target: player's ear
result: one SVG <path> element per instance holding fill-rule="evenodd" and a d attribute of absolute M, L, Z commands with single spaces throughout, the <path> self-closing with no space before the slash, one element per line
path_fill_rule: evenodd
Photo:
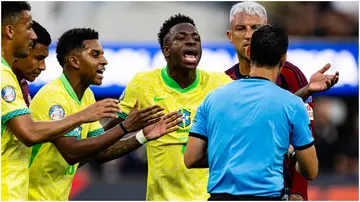
<path fill-rule="evenodd" d="M 13 39 L 14 29 L 12 25 L 7 25 L 3 27 L 2 33 L 6 33 L 5 34 L 9 39 Z"/>
<path fill-rule="evenodd" d="M 167 46 L 163 46 L 162 48 L 162 52 L 163 54 L 166 58 L 170 56 L 169 48 Z"/>
<path fill-rule="evenodd" d="M 78 69 L 80 68 L 80 62 L 76 56 L 72 55 L 71 54 L 68 58 L 70 65 L 75 68 Z"/>
<path fill-rule="evenodd" d="M 234 43 L 232 41 L 232 34 L 230 30 L 228 30 L 227 29 L 226 34 L 228 38 L 230 43 Z"/>

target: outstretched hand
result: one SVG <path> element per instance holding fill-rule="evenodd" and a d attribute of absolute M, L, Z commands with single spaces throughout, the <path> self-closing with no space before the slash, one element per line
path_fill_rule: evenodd
<path fill-rule="evenodd" d="M 312 93 L 325 91 L 329 89 L 335 85 L 338 82 L 339 78 L 339 74 L 338 70 L 334 75 L 328 75 L 324 73 L 329 69 L 330 69 L 331 65 L 328 63 L 321 69 L 312 75 L 310 79 L 309 85 L 309 89 Z"/>
<path fill-rule="evenodd" d="M 182 122 L 182 121 L 183 120 L 179 119 L 182 115 L 183 114 L 179 114 L 175 111 L 174 111 L 162 117 L 161 120 L 156 123 L 155 123 L 144 128 L 143 131 L 145 137 L 148 141 L 156 139 L 161 137 L 166 134 L 173 132 L 179 129 L 178 124 Z"/>

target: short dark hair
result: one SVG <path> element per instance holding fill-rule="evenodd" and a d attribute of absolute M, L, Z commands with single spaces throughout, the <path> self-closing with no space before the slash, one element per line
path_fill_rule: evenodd
<path fill-rule="evenodd" d="M 17 22 L 18 19 L 21 12 L 25 10 L 26 11 L 31 11 L 31 7 L 29 3 L 25 1 L 1 1 L 1 12 L 2 22 L 2 26 L 9 24 L 13 24 Z"/>
<path fill-rule="evenodd" d="M 183 23 L 189 23 L 195 27 L 197 27 L 196 26 L 192 18 L 189 17 L 181 14 L 179 13 L 178 15 L 172 16 L 167 20 L 164 22 L 158 34 L 158 41 L 160 45 L 160 47 L 161 49 L 164 45 L 164 39 L 172 27 L 178 24 Z"/>
<path fill-rule="evenodd" d="M 250 47 L 250 58 L 254 64 L 261 66 L 273 66 L 277 65 L 280 61 L 283 54 L 286 54 L 288 47 L 288 35 L 285 30 L 280 27 L 276 25 L 264 25 L 255 31 L 252 36 Z"/>
<path fill-rule="evenodd" d="M 99 38 L 98 32 L 92 29 L 88 28 L 75 28 L 65 32 L 59 39 L 57 45 L 56 49 L 57 59 L 59 63 L 63 68 L 64 66 L 65 58 L 67 54 L 68 54 L 73 50 L 77 49 L 81 49 L 83 46 L 83 41 L 88 40 L 98 40 Z"/>
<path fill-rule="evenodd" d="M 50 35 L 46 29 L 37 22 L 34 19 L 33 22 L 32 28 L 36 34 L 37 35 L 37 39 L 35 44 L 34 42 L 34 47 L 36 43 L 42 44 L 46 46 L 49 46 L 51 43 L 51 39 Z"/>

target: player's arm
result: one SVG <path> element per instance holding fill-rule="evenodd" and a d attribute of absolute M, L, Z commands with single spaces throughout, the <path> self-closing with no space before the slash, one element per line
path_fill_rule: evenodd
<path fill-rule="evenodd" d="M 187 142 L 186 149 L 184 155 L 184 162 L 187 168 L 207 168 L 208 166 L 207 144 L 208 140 L 207 123 L 207 117 L 208 117 L 206 108 L 205 108 L 209 95 L 205 99 L 203 103 L 198 107 L 194 120 L 190 130 L 188 144 Z"/>
<path fill-rule="evenodd" d="M 147 126 L 158 122 L 164 114 L 161 111 L 164 109 L 158 105 L 155 105 L 144 109 L 138 110 L 139 102 L 137 101 L 127 117 L 120 125 L 111 129 L 107 131 L 102 135 L 95 137 L 77 140 L 80 134 L 75 134 L 79 131 L 74 131 L 74 135 L 70 134 L 54 141 L 57 148 L 66 161 L 71 165 L 75 164 L 81 161 L 83 161 L 91 157 L 112 145 L 118 141 L 126 134 L 130 132 L 134 132 L 142 129 Z"/>
<path fill-rule="evenodd" d="M 295 166 L 297 172 L 298 172 L 302 175 L 309 180 L 314 180 L 318 174 L 318 161 L 314 144 L 314 139 L 311 132 L 310 120 L 308 116 L 307 112 L 302 102 L 299 101 L 291 119 L 290 118 L 292 129 L 292 133 L 290 142 L 293 146 L 295 150 L 295 154 L 297 159 L 297 162 Z"/>
<path fill-rule="evenodd" d="M 81 124 L 95 121 L 103 118 L 112 117 L 116 117 L 115 113 L 120 111 L 120 109 L 117 105 L 118 101 L 114 99 L 107 99 L 96 103 L 75 114 L 68 116 L 62 120 L 52 121 L 43 121 L 35 122 L 32 118 L 30 114 L 23 115 L 14 117 L 6 122 L 7 126 L 11 129 L 17 138 L 27 146 L 31 146 L 35 144 L 45 142 L 52 141 L 62 136 L 76 127 Z"/>
<path fill-rule="evenodd" d="M 327 75 L 323 74 L 332 66 L 330 64 L 326 64 L 323 68 L 318 71 L 311 76 L 310 81 L 307 85 L 303 87 L 294 94 L 304 99 L 303 100 L 303 101 L 307 100 L 311 95 L 317 92 L 320 92 L 325 91 L 329 89 L 335 85 L 338 81 L 339 77 L 339 72 L 337 72 L 333 75 Z"/>
<path fill-rule="evenodd" d="M 140 147 L 148 141 L 151 141 L 159 138 L 166 134 L 179 130 L 177 124 L 181 123 L 180 117 L 183 115 L 179 114 L 175 111 L 168 114 L 162 117 L 160 121 L 154 124 L 150 125 L 146 127 L 140 132 L 125 139 L 119 141 L 105 150 L 96 155 L 92 159 L 100 163 L 104 163 L 121 157 L 135 150 Z M 86 162 L 82 162 L 83 165 Z"/>

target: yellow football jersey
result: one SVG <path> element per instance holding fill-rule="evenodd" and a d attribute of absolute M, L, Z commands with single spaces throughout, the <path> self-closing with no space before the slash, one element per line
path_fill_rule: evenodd
<path fill-rule="evenodd" d="M 180 129 L 175 132 L 166 135 L 156 140 L 146 143 L 147 148 L 148 170 L 147 189 L 146 200 L 206 200 L 210 197 L 207 192 L 208 174 L 208 169 L 187 169 L 184 163 L 183 156 L 188 138 L 188 133 L 198 106 L 200 105 L 207 94 L 216 88 L 232 81 L 225 73 L 212 73 L 197 69 L 195 82 L 190 86 L 185 89 L 181 88 L 168 74 L 166 66 L 165 68 L 139 73 L 130 81 L 120 98 L 120 105 L 123 111 L 120 115 L 124 119 L 138 98 L 141 109 L 157 104 L 163 106 L 165 114 L 176 110 L 183 115 L 183 122 L 179 124 Z"/>
<path fill-rule="evenodd" d="M 1 72 L 1 94 L 2 98 L 1 103 L 1 119 L 2 123 L 1 136 L 1 200 L 28 200 L 28 182 L 29 172 L 28 167 L 30 151 L 30 148 L 25 146 L 22 142 L 21 143 L 7 126 L 6 122 L 15 117 L 30 113 L 23 98 L 20 86 L 16 76 L 12 71 L 7 62 L 2 57 Z"/>
<path fill-rule="evenodd" d="M 30 159 L 29 200 L 68 200 L 73 179 L 78 166 L 78 164 L 73 165 L 69 165 L 57 149 L 53 143 L 45 143 L 33 146 Z M 88 88 L 85 92 L 80 102 L 73 89 L 63 73 L 59 78 L 42 87 L 33 99 L 30 105 L 30 110 L 32 113 L 34 120 L 56 120 L 63 119 L 65 116 L 73 114 L 96 102 L 92 91 Z M 104 131 L 99 121 L 91 123 L 83 124 L 66 134 L 64 136 L 76 136 L 78 140 L 101 135 Z"/>

